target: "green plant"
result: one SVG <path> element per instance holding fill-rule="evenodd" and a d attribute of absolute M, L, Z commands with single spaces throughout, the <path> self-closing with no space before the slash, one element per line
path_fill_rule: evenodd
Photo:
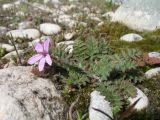
<path fill-rule="evenodd" d="M 100 91 L 105 97 L 106 95 L 106 99 L 111 102 L 113 112 L 115 115 L 121 111 L 125 107 L 123 106 L 127 106 L 126 101 L 128 97 L 133 97 L 136 95 L 136 91 L 134 87 L 134 84 L 139 82 L 143 80 L 141 77 L 142 76 L 141 71 L 136 62 L 137 58 L 141 57 L 141 52 L 135 49 L 126 49 L 122 50 L 117 53 L 114 49 L 112 49 L 109 42 L 102 38 L 100 39 L 96 39 L 96 38 L 92 36 L 88 36 L 84 39 L 86 40 L 81 40 L 81 38 L 77 38 L 74 45 L 74 50 L 72 54 L 68 54 L 68 53 L 64 51 L 66 46 L 54 47 L 54 49 L 51 49 L 55 64 L 59 65 L 60 66 L 67 71 L 67 75 L 63 76 L 61 80 L 64 86 L 65 93 L 75 92 L 76 91 L 80 91 L 86 88 L 86 87 L 90 87 L 92 90 L 96 89 Z"/>

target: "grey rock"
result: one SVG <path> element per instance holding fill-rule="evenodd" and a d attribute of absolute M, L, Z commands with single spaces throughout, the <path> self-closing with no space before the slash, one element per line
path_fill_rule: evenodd
<path fill-rule="evenodd" d="M 1 75 L 0 82 L 0 111 L 0 119 L 3 120 L 64 120 L 64 105 L 60 95 L 56 90 L 55 87 L 52 82 L 48 79 L 39 78 L 34 76 L 31 72 L 31 67 L 24 67 L 18 66 L 20 67 L 14 67 L 3 69 L 0 70 L 0 77 Z"/>
<path fill-rule="evenodd" d="M 106 113 L 111 117 L 113 118 L 113 115 L 112 110 L 110 104 L 111 103 L 105 100 L 105 96 L 103 96 L 99 93 L 101 92 L 95 91 L 94 90 L 91 94 L 91 99 L 89 109 L 89 116 L 90 120 L 111 120 L 110 118 L 99 112 L 93 109 L 94 108 L 98 109 L 105 112 Z"/>
<path fill-rule="evenodd" d="M 131 34 L 127 34 L 121 37 L 120 40 L 126 41 L 130 42 L 139 41 L 143 39 L 140 35 L 133 33 L 129 33 Z"/>
<path fill-rule="evenodd" d="M 159 7 L 160 1 L 158 0 L 128 0 L 122 4 L 116 11 L 112 18 L 112 21 L 118 21 L 123 23 L 133 29 L 140 31 L 152 31 L 158 29 L 156 28 L 160 28 L 160 11 L 160 5 Z"/>

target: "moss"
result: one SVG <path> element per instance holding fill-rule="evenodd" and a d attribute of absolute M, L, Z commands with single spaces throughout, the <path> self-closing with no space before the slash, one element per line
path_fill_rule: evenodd
<path fill-rule="evenodd" d="M 6 52 L 7 51 L 3 48 L 0 48 L 0 59 L 3 57 Z"/>
<path fill-rule="evenodd" d="M 141 33 L 139 32 L 138 32 L 129 28 L 126 26 L 120 23 L 116 22 L 112 22 L 106 21 L 104 25 L 100 27 L 99 32 L 100 33 L 106 33 L 108 37 L 108 40 L 119 40 L 120 37 L 126 34 L 131 33 Z"/>

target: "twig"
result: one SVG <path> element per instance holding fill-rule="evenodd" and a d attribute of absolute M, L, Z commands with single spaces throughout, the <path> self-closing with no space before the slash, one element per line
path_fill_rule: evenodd
<path fill-rule="evenodd" d="M 10 40 L 12 45 L 13 45 L 17 55 L 19 62 L 20 65 L 22 65 L 21 58 L 19 54 L 16 46 L 14 42 L 12 34 L 9 35 L 11 35 Z"/>
<path fill-rule="evenodd" d="M 72 114 L 74 106 L 78 103 L 79 99 L 79 95 L 78 97 L 71 105 L 69 109 L 69 119 L 72 120 L 73 120 L 73 118 Z"/>
<path fill-rule="evenodd" d="M 117 120 L 122 120 L 130 115 L 130 113 L 134 111 L 134 108 L 141 98 L 140 98 L 136 100 L 127 110 L 123 112 Z"/>
<path fill-rule="evenodd" d="M 112 120 L 114 120 L 112 117 L 103 111 L 95 108 L 93 107 L 92 106 L 93 109 L 103 114 Z"/>

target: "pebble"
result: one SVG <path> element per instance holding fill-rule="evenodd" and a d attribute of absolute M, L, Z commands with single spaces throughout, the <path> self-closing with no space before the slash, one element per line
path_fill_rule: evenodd
<path fill-rule="evenodd" d="M 36 39 L 40 37 L 40 32 L 36 29 L 26 29 L 22 30 L 12 30 L 6 33 L 7 36 L 11 36 L 16 39 L 17 38 L 26 38 L 24 37 L 29 38 Z"/>
<path fill-rule="evenodd" d="M 140 89 L 136 88 L 137 92 L 137 96 L 135 98 L 131 98 L 131 96 L 128 100 L 130 101 L 130 105 L 131 105 L 137 100 L 140 98 L 141 98 L 137 104 L 136 104 L 134 108 L 137 110 L 141 110 L 147 107 L 149 103 L 148 97 L 143 93 Z"/>
<path fill-rule="evenodd" d="M 33 23 L 30 21 L 24 21 L 18 24 L 18 29 L 27 29 L 32 27 Z"/>
<path fill-rule="evenodd" d="M 143 39 L 140 35 L 134 33 L 130 33 L 130 34 L 123 35 L 120 39 L 121 40 L 129 42 L 139 41 Z"/>
<path fill-rule="evenodd" d="M 68 33 L 64 35 L 65 40 L 71 40 L 75 34 L 76 33 Z"/>
<path fill-rule="evenodd" d="M 149 57 L 160 58 L 160 52 L 152 52 L 148 53 L 148 55 Z"/>
<path fill-rule="evenodd" d="M 112 108 L 111 107 L 110 102 L 109 102 L 105 100 L 105 96 L 103 96 L 99 93 L 101 92 L 95 91 L 93 91 L 90 96 L 91 96 L 90 104 L 89 109 L 89 119 L 92 120 L 111 120 L 110 118 L 103 114 L 93 109 L 94 108 L 98 109 L 105 112 L 106 113 L 112 118 L 113 118 Z"/>
<path fill-rule="evenodd" d="M 160 74 L 160 67 L 156 67 L 158 68 L 154 68 L 149 70 L 145 73 L 145 77 L 147 78 L 151 78 L 159 74 Z"/>
<path fill-rule="evenodd" d="M 3 57 L 3 59 L 11 59 L 13 55 L 14 56 L 18 56 L 17 55 L 16 51 L 11 51 L 13 52 L 10 52 Z M 23 50 L 18 50 L 19 55 L 21 56 L 24 52 Z"/>
<path fill-rule="evenodd" d="M 60 31 L 61 33 L 61 27 L 59 25 L 50 23 L 42 23 L 44 24 L 40 24 L 40 30 L 43 34 L 47 35 L 51 35 L 58 34 Z"/>
<path fill-rule="evenodd" d="M 8 45 L 10 44 L 0 43 L 0 48 L 4 48 L 7 52 L 10 52 L 14 50 L 14 46 Z"/>

